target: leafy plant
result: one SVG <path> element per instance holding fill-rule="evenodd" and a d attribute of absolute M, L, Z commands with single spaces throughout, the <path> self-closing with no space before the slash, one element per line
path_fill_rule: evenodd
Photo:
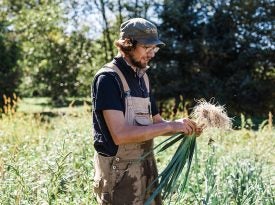
<path fill-rule="evenodd" d="M 155 149 L 161 146 L 161 147 L 158 153 L 163 151 L 175 144 L 176 142 L 181 141 L 175 153 L 166 167 L 152 183 L 147 189 L 151 188 L 153 184 L 159 183 L 151 196 L 146 201 L 145 205 L 149 205 L 155 197 L 163 191 L 162 195 L 163 199 L 171 198 L 169 201 L 171 201 L 173 195 L 177 190 L 178 194 L 176 201 L 178 201 L 182 198 L 181 194 L 185 188 L 188 178 L 193 157 L 195 151 L 196 143 L 196 135 L 189 136 L 185 136 L 182 134 L 177 134 L 179 135 L 174 135 L 166 140 L 162 143 L 154 148 Z M 199 100 L 197 105 L 193 109 L 193 111 L 191 115 L 195 121 L 197 121 L 198 126 L 202 126 L 206 129 L 213 128 L 230 129 L 232 124 L 231 119 L 227 115 L 223 106 L 218 105 L 207 102 L 204 100 Z M 179 179 L 185 166 L 186 166 L 186 170 L 180 183 L 178 183 L 178 179 Z M 213 141 L 210 137 L 209 144 Z M 207 196 L 207 201 L 210 196 Z"/>

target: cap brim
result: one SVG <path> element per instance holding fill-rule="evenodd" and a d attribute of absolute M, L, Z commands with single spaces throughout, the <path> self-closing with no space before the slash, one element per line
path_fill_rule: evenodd
<path fill-rule="evenodd" d="M 139 43 L 146 45 L 156 45 L 160 47 L 164 47 L 165 45 L 165 43 L 164 43 L 158 39 L 153 38 L 155 39 L 150 39 L 146 38 L 148 39 L 136 39 L 138 42 Z"/>

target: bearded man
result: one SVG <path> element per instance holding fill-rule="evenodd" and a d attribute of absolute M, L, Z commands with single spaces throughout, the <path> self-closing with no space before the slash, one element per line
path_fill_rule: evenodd
<path fill-rule="evenodd" d="M 103 205 L 143 205 L 156 187 L 152 186 L 148 187 L 158 175 L 155 159 L 153 154 L 151 154 L 141 161 L 141 157 L 152 149 L 154 137 L 177 133 L 183 133 L 190 135 L 199 131 L 195 122 L 189 119 L 181 119 L 173 121 L 166 121 L 160 115 L 153 97 L 148 77 L 145 71 L 149 68 L 148 63 L 165 43 L 159 40 L 157 28 L 154 24 L 142 18 L 133 18 L 121 24 L 120 31 L 120 38 L 114 42 L 118 50 L 118 55 L 109 63 L 103 66 L 96 74 L 92 85 L 93 111 L 94 145 L 95 150 L 94 161 L 95 174 L 94 179 L 94 190 L 98 203 Z M 157 196 L 152 204 L 158 205 L 162 204 L 160 196 Z"/>

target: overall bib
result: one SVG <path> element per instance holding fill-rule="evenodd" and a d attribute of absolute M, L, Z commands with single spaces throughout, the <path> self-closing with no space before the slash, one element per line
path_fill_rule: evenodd
<path fill-rule="evenodd" d="M 106 157 L 95 153 L 94 158 L 95 175 L 94 178 L 94 190 L 97 200 L 100 205 L 143 205 L 155 188 L 156 184 L 149 189 L 146 189 L 157 176 L 157 169 L 154 156 L 151 154 L 141 161 L 141 156 L 153 149 L 153 140 L 149 140 L 141 143 L 119 145 L 116 156 L 112 157 Z M 126 93 L 125 98 L 125 117 L 129 125 L 146 126 L 152 124 L 151 109 L 149 97 L 145 98 L 130 96 L 130 90 L 125 78 L 120 70 L 114 64 L 108 64 L 97 73 L 109 71 L 115 71 L 122 81 L 124 92 Z M 157 196 L 151 205 L 162 205 L 160 196 Z M 149 82 L 148 77 L 145 73 L 144 78 L 147 89 L 149 92 Z"/>

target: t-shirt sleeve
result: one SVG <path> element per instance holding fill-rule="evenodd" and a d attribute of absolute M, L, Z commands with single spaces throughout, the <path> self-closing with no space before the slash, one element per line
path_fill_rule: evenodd
<path fill-rule="evenodd" d="M 107 74 L 100 74 L 95 80 L 94 84 L 93 85 L 93 93 L 94 109 L 97 110 L 115 110 L 124 111 L 124 106 L 123 101 L 121 97 L 121 91 L 118 82 L 113 75 Z"/>

